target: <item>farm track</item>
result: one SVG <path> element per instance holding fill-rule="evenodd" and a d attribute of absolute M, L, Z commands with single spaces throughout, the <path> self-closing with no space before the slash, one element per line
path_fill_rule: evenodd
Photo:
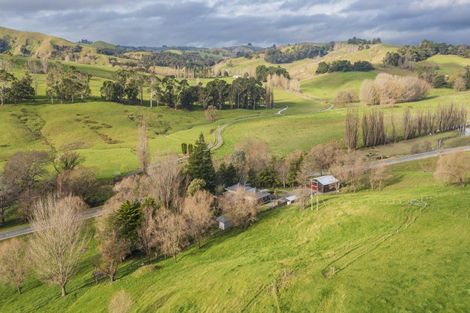
<path fill-rule="evenodd" d="M 323 276 L 326 278 L 330 278 L 344 270 L 359 259 L 374 251 L 384 243 L 407 229 L 414 224 L 424 208 L 427 207 L 427 203 L 423 202 L 410 202 L 409 206 L 418 206 L 417 210 L 412 208 L 410 213 L 405 210 L 405 216 L 402 222 L 394 229 L 384 234 L 378 236 L 372 239 L 366 239 L 359 243 L 355 244 L 332 261 L 327 264 L 322 271 Z"/>

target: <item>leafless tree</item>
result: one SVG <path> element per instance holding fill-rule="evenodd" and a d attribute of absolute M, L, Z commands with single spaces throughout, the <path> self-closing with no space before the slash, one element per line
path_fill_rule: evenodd
<path fill-rule="evenodd" d="M 376 168 L 371 169 L 369 176 L 369 182 L 372 189 L 376 189 L 381 190 L 385 181 L 390 178 L 390 174 L 388 168 L 385 166 L 381 166 Z"/>
<path fill-rule="evenodd" d="M 177 157 L 178 156 L 167 156 L 149 170 L 147 181 L 147 188 L 149 192 L 148 196 L 150 196 L 165 207 L 169 209 L 175 209 L 179 207 L 182 201 L 182 191 L 186 189 L 185 183 L 187 183 L 182 171 L 182 166 Z"/>
<path fill-rule="evenodd" d="M 147 128 L 145 123 L 146 122 L 142 120 L 139 127 L 138 133 L 139 143 L 137 151 L 138 154 L 138 158 L 142 172 L 147 173 L 148 167 L 148 159 L 149 161 L 148 152 L 148 147 Z"/>
<path fill-rule="evenodd" d="M 124 238 L 120 238 L 116 230 L 115 230 L 110 227 L 106 227 L 100 230 L 98 234 L 99 242 L 99 250 L 101 258 L 101 270 L 108 276 L 111 281 L 115 280 L 117 271 L 120 265 L 123 261 L 125 257 L 129 252 L 130 246 L 129 242 Z"/>
<path fill-rule="evenodd" d="M 385 144 L 386 140 L 385 126 L 384 119 L 384 112 L 376 109 L 363 113 L 362 122 L 362 132 L 363 146 L 368 147 L 375 146 Z"/>
<path fill-rule="evenodd" d="M 336 95 L 333 101 L 336 106 L 343 106 L 351 103 L 358 102 L 358 94 L 353 91 L 339 91 Z"/>
<path fill-rule="evenodd" d="M 217 120 L 217 111 L 218 111 L 216 107 L 212 105 L 209 105 L 205 111 L 204 113 L 207 120 L 211 122 L 213 122 Z"/>
<path fill-rule="evenodd" d="M 108 306 L 108 312 L 111 313 L 127 313 L 129 312 L 131 308 L 133 303 L 131 298 L 129 294 L 123 290 L 120 290 L 113 295 Z"/>
<path fill-rule="evenodd" d="M 331 170 L 332 174 L 336 177 L 343 183 L 347 184 L 353 191 L 357 190 L 361 183 L 361 178 L 364 176 L 366 169 L 364 158 L 357 152 L 351 152 L 341 156 L 341 157 L 337 159 L 336 163 L 332 165 Z"/>
<path fill-rule="evenodd" d="M 96 175 L 92 169 L 86 168 L 77 168 L 79 169 L 62 171 L 56 178 L 57 192 L 63 195 L 69 195 L 69 194 L 81 197 L 81 198 L 86 200 L 96 193 L 96 189 L 98 186 Z"/>
<path fill-rule="evenodd" d="M 470 157 L 466 152 L 460 151 L 449 154 L 440 156 L 437 162 L 436 168 L 434 174 L 435 178 L 445 183 L 450 184 L 456 184 L 464 186 L 468 178 L 470 170 Z"/>
<path fill-rule="evenodd" d="M 16 289 L 20 295 L 22 291 L 21 289 L 24 281 L 29 270 L 27 260 L 27 245 L 25 241 L 18 239 L 14 238 L 0 245 L 0 280 L 13 285 Z"/>
<path fill-rule="evenodd" d="M 31 225 L 34 232 L 30 246 L 31 256 L 35 271 L 42 280 L 60 286 L 62 296 L 66 296 L 66 286 L 70 279 L 76 272 L 82 253 L 86 246 L 87 241 L 83 235 L 83 221 L 80 215 L 80 211 L 84 209 L 85 205 L 79 197 L 68 196 L 61 198 L 51 195 L 36 202 L 32 212 Z"/>
<path fill-rule="evenodd" d="M 266 142 L 258 139 L 248 139 L 241 143 L 242 144 L 237 145 L 236 150 L 243 151 L 245 156 L 247 168 L 255 172 L 258 172 L 266 167 L 266 166 L 271 159 L 272 158 L 269 147 Z"/>
<path fill-rule="evenodd" d="M 348 109 L 346 117 L 345 130 L 345 141 L 346 147 L 350 150 L 354 150 L 356 149 L 358 145 L 359 133 L 359 119 L 358 112 L 355 110 Z"/>
<path fill-rule="evenodd" d="M 294 190 L 294 194 L 297 198 L 297 200 L 296 200 L 300 208 L 302 209 L 306 208 L 308 204 L 311 199 L 312 191 L 305 185 L 304 185 Z"/>
<path fill-rule="evenodd" d="M 187 242 L 188 236 L 188 226 L 186 221 L 182 214 L 163 208 L 157 213 L 157 221 L 158 225 L 157 238 L 160 244 L 160 249 L 164 255 L 173 257 L 176 262 L 177 259 L 177 254 L 183 249 Z"/>
<path fill-rule="evenodd" d="M 330 142 L 332 143 L 320 144 L 315 146 L 310 150 L 309 155 L 311 155 L 313 159 L 319 168 L 321 173 L 329 168 L 336 160 L 341 149 L 337 142 Z"/>
<path fill-rule="evenodd" d="M 227 215 L 235 226 L 240 226 L 245 228 L 251 224 L 256 221 L 257 211 L 257 207 L 258 207 L 256 199 L 252 193 L 248 192 L 242 188 L 239 188 L 232 193 L 225 193 L 221 201 L 222 212 Z"/>
<path fill-rule="evenodd" d="M 209 228 L 213 223 L 213 211 L 212 207 L 214 200 L 213 196 L 209 192 L 205 191 L 197 191 L 194 195 L 189 197 L 185 199 L 182 211 L 182 213 L 187 222 L 188 232 L 191 238 L 196 239 L 199 248 L 201 245 L 201 240 L 203 236 Z"/>
<path fill-rule="evenodd" d="M 158 247 L 159 242 L 157 237 L 158 227 L 156 216 L 157 210 L 155 202 L 151 199 L 147 199 L 142 203 L 141 207 L 143 211 L 143 219 L 142 224 L 138 230 L 138 234 L 140 241 L 141 246 L 146 256 L 150 257 L 155 251 Z"/>

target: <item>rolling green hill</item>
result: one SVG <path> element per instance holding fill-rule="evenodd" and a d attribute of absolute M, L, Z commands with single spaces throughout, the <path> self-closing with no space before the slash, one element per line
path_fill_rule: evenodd
<path fill-rule="evenodd" d="M 224 233 L 216 233 L 206 241 L 201 249 L 192 248 L 180 254 L 176 263 L 171 259 L 154 262 L 142 268 L 140 259 L 126 263 L 119 272 L 117 282 L 93 284 L 91 259 L 96 252 L 94 244 L 89 249 L 78 274 L 69 287 L 70 295 L 60 299 L 57 289 L 34 280 L 28 280 L 22 295 L 16 294 L 13 288 L 0 287 L 0 312 L 105 312 L 111 297 L 119 290 L 126 290 L 134 301 L 131 312 L 373 312 L 466 312 L 470 310 L 469 254 L 467 238 L 470 234 L 470 222 L 466 205 L 470 200 L 469 187 L 446 187 L 436 183 L 432 177 L 433 160 L 394 167 L 392 177 L 383 191 L 364 191 L 321 196 L 319 210 L 301 210 L 295 206 L 283 207 L 261 214 L 258 222 L 244 231 L 234 230 Z"/>

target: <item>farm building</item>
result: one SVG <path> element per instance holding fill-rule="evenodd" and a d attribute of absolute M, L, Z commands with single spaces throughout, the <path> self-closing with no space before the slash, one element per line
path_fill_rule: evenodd
<path fill-rule="evenodd" d="M 313 192 L 324 193 L 335 191 L 339 191 L 340 185 L 340 183 L 338 179 L 331 175 L 325 175 L 327 176 L 322 176 L 314 178 L 311 179 L 309 188 L 310 187 L 311 188 Z"/>
<path fill-rule="evenodd" d="M 233 225 L 233 224 L 229 217 L 225 215 L 222 215 L 216 218 L 217 223 L 218 221 L 219 229 L 224 230 L 226 230 L 232 227 Z"/>
<path fill-rule="evenodd" d="M 273 195 L 265 190 L 261 190 L 259 189 L 246 184 L 242 184 L 238 183 L 238 184 L 225 188 L 226 192 L 231 193 L 233 193 L 240 189 L 241 189 L 251 194 L 251 196 L 255 198 L 258 203 L 261 204 L 266 203 L 274 199 Z"/>

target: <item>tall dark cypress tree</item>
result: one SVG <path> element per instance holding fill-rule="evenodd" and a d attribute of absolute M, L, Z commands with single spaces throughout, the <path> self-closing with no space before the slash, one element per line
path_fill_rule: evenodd
<path fill-rule="evenodd" d="M 203 134 L 201 133 L 198 140 L 196 142 L 193 150 L 189 158 L 188 165 L 188 173 L 191 179 L 202 179 L 207 183 L 205 188 L 211 191 L 214 191 L 216 178 L 215 171 L 212 161 L 211 154 L 210 150 L 205 142 Z"/>

